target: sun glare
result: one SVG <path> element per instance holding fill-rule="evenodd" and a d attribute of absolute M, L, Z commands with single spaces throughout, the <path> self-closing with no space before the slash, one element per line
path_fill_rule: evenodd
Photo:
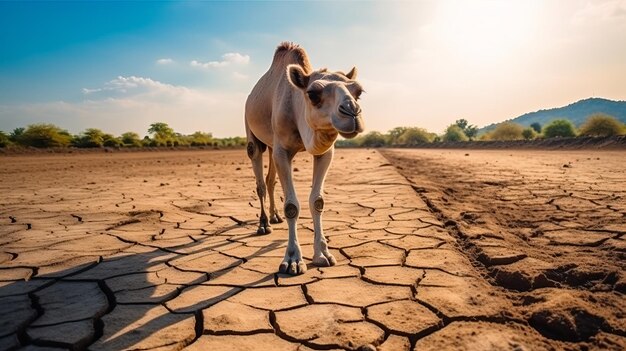
<path fill-rule="evenodd" d="M 487 1 L 475 2 L 455 1 L 442 3 L 438 9 L 432 24 L 430 31 L 436 40 L 454 55 L 462 55 L 464 60 L 487 61 L 497 61 L 519 53 L 534 34 L 535 22 L 533 2 L 519 1 Z"/>

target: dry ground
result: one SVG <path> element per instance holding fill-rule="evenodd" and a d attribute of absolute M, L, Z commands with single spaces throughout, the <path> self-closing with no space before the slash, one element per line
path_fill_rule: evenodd
<path fill-rule="evenodd" d="M 577 350 L 600 349 L 622 350 L 626 347 L 625 286 L 626 157 L 623 152 L 396 150 L 339 150 L 327 179 L 325 230 L 339 265 L 328 268 L 310 267 L 305 275 L 292 277 L 276 274 L 287 239 L 286 224 L 275 225 L 273 234 L 255 236 L 258 208 L 251 168 L 243 150 L 237 150 L 0 157 L 0 349 L 178 350 L 309 350 L 313 349 L 366 350 Z M 307 206 L 312 162 L 304 155 L 295 162 L 297 187 L 303 209 L 299 227 L 300 241 L 307 259 L 312 255 L 312 226 Z"/>

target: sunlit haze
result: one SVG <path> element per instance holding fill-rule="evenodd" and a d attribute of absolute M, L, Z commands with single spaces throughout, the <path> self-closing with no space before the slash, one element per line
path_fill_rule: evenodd
<path fill-rule="evenodd" d="M 527 112 L 566 105 L 591 96 L 626 101 L 626 0 L 592 1 L 530 1 L 302 2 L 0 2 L 0 130 L 7 131 L 34 123 L 53 123 L 76 134 L 89 126 L 117 134 L 132 130 L 144 136 L 150 123 L 161 120 L 183 134 L 201 130 L 219 137 L 243 135 L 243 107 L 248 92 L 270 65 L 274 49 L 282 41 L 292 41 L 306 48 L 314 67 L 346 71 L 356 64 L 365 93 L 361 98 L 367 129 L 384 132 L 396 126 L 419 126 L 438 133 L 459 117 L 479 126 L 510 119 Z"/>

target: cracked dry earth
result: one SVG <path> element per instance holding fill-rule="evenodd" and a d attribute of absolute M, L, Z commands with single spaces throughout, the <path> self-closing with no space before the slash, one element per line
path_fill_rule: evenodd
<path fill-rule="evenodd" d="M 303 275 L 292 277 L 276 273 L 287 242 L 286 223 L 274 225 L 271 235 L 255 235 L 259 211 L 251 168 L 243 150 L 226 151 L 185 151 L 56 155 L 4 156 L 0 162 L 0 350 L 83 350 L 411 350 L 564 350 L 625 349 L 626 343 L 624 288 L 626 167 L 623 153 L 583 152 L 388 150 L 338 150 L 327 179 L 324 227 L 338 266 L 326 268 L 311 267 L 313 230 L 307 203 L 313 162 L 303 154 L 296 158 L 294 175 L 302 209 L 298 235 L 310 269 Z"/>

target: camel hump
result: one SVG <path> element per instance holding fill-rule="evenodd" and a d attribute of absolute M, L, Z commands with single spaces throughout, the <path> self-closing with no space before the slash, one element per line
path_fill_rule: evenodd
<path fill-rule="evenodd" d="M 310 73 L 313 70 L 311 65 L 307 54 L 305 50 L 297 44 L 292 42 L 284 41 L 278 45 L 275 52 L 272 65 L 279 64 L 281 63 L 285 65 L 290 64 L 298 64 L 304 69 L 306 73 Z"/>

